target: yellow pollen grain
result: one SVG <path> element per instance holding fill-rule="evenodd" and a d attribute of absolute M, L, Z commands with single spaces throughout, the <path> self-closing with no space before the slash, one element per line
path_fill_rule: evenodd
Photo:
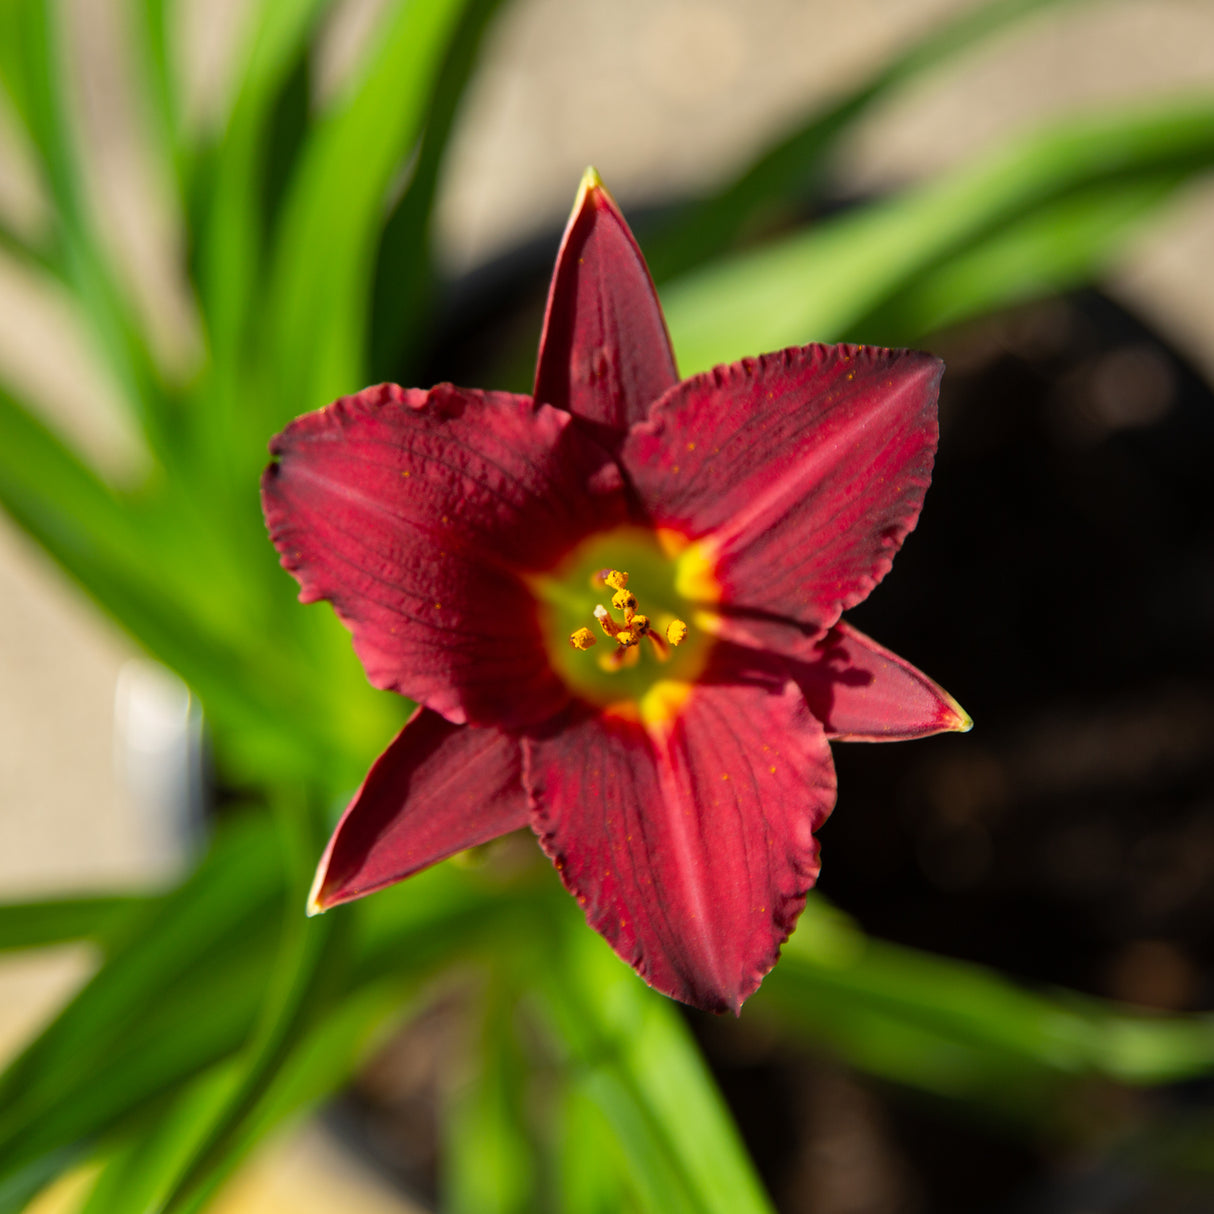
<path fill-rule="evenodd" d="M 604 576 L 603 580 L 608 587 L 621 592 L 628 584 L 629 576 L 626 571 L 613 570 L 609 570 Z"/>
<path fill-rule="evenodd" d="M 589 628 L 581 627 L 573 632 L 570 636 L 569 640 L 572 647 L 577 650 L 586 650 L 596 644 L 596 639 Z"/>
<path fill-rule="evenodd" d="M 668 642 L 673 646 L 678 646 L 685 640 L 688 634 L 688 626 L 683 620 L 675 619 L 667 626 L 665 634 Z"/>
<path fill-rule="evenodd" d="M 626 589 L 621 589 L 616 592 L 611 601 L 614 608 L 619 611 L 624 611 L 635 610 L 637 603 L 636 596 L 630 591 Z"/>

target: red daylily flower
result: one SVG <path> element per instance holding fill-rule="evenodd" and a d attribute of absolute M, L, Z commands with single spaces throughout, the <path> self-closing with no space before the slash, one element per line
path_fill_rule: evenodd
<path fill-rule="evenodd" d="M 459 851 L 529 824 L 593 926 L 652 987 L 699 1008 L 736 1011 L 773 965 L 819 872 L 815 831 L 834 807 L 835 779 L 828 739 L 891 740 L 969 728 L 969 717 L 929 678 L 840 620 L 884 575 L 923 505 L 937 437 L 935 404 L 942 363 L 923 353 L 846 345 L 792 348 L 679 381 L 665 323 L 643 257 L 613 200 L 588 171 L 559 251 L 543 326 L 533 398 L 443 385 L 425 391 L 380 384 L 295 421 L 275 439 L 261 492 L 270 534 L 305 603 L 327 598 L 347 625 L 371 683 L 406 695 L 420 706 L 374 766 L 338 825 L 319 866 L 310 907 L 313 913 L 375 891 Z"/>

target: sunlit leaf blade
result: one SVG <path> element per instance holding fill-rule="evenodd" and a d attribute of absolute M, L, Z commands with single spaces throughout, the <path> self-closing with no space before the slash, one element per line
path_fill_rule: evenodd
<path fill-rule="evenodd" d="M 1142 177 L 1077 191 L 995 232 L 916 277 L 906 288 L 854 325 L 855 339 L 893 346 L 919 345 L 932 332 L 982 314 L 1088 283 L 1102 273 L 1148 219 L 1170 200 L 1187 178 L 1176 174 L 1147 174 Z"/>
<path fill-rule="evenodd" d="M 234 748 L 229 754 L 242 770 L 268 772 L 275 763 L 350 782 L 365 759 L 359 730 L 375 729 L 374 710 L 387 711 L 380 701 L 372 699 L 365 710 L 350 704 L 342 717 L 313 709 L 313 696 L 330 692 L 309 681 L 312 662 L 301 661 L 285 636 L 274 646 L 265 646 L 255 605 L 247 603 L 248 586 L 228 585 L 233 569 L 212 555 L 212 539 L 194 530 L 195 519 L 187 510 L 142 508 L 137 499 L 117 495 L 45 425 L 0 389 L 0 506 L 113 618 L 153 655 L 176 671 L 202 699 L 215 727 Z M 335 756 L 345 749 L 346 757 L 334 767 Z"/>
<path fill-rule="evenodd" d="M 1063 1084 L 1094 1076 L 1134 1084 L 1159 1084 L 1207 1073 L 1214 1064 L 1214 1016 L 1162 1018 L 1135 1014 L 1118 1006 L 1061 992 L 1050 995 L 1034 993 L 980 967 L 867 938 L 844 918 L 815 897 L 753 1005 L 756 1015 L 776 1014 L 782 1024 L 806 1034 L 811 1041 L 831 1043 L 853 1066 L 921 1089 L 980 1104 L 1017 1118 L 1047 1118 Z"/>
<path fill-rule="evenodd" d="M 162 1203 L 164 1194 L 204 1132 L 230 1094 L 236 1080 L 235 1067 L 230 1061 L 216 1066 L 180 1088 L 166 1107 L 157 1108 L 154 1114 L 135 1121 L 118 1143 L 105 1152 L 105 1164 L 78 1214 L 122 1214 L 155 1210 Z"/>
<path fill-rule="evenodd" d="M 537 1187 L 541 1165 L 523 1107 L 527 1098 L 527 1063 L 516 1037 L 517 1021 L 511 993 L 491 977 L 488 991 L 478 1002 L 479 1022 L 465 1075 L 453 1085 L 446 1101 L 443 1144 L 442 1205 L 446 1214 L 528 1214 L 541 1206 Z"/>
<path fill-rule="evenodd" d="M 265 179 L 271 156 L 272 117 L 304 65 L 312 33 L 328 0 L 292 0 L 256 6 L 249 38 L 237 53 L 237 91 L 219 142 L 210 151 L 188 204 L 195 244 L 191 253 L 211 355 L 211 368 L 200 386 L 194 426 L 200 455 L 221 501 L 237 497 L 249 471 L 245 460 L 261 458 L 269 430 L 250 426 L 243 412 L 262 384 L 249 381 L 256 363 L 255 298 L 265 272 L 266 200 L 272 184 Z"/>
<path fill-rule="evenodd" d="M 301 1039 L 261 1098 L 219 1166 L 214 1167 L 184 1209 L 203 1209 L 255 1146 L 292 1116 L 324 1099 L 345 1082 L 388 1024 L 400 1021 L 410 1010 L 407 985 L 397 981 L 370 986 L 346 998 Z M 168 1195 L 232 1099 L 240 1074 L 236 1058 L 201 1076 L 174 1096 L 170 1106 L 134 1123 L 108 1161 L 80 1214 L 127 1214 L 131 1210 L 163 1210 Z"/>
<path fill-rule="evenodd" d="M 167 169 L 178 199 L 183 198 L 188 190 L 188 151 L 182 126 L 181 99 L 177 81 L 178 66 L 174 61 L 171 46 L 175 5 L 169 0 L 138 0 L 130 8 L 133 16 L 130 25 L 135 77 L 142 89 L 142 118 L 145 122 L 157 162 Z"/>
<path fill-rule="evenodd" d="M 232 1063 L 232 1081 L 223 1100 L 211 1107 L 193 1129 L 190 1149 L 171 1170 L 164 1170 L 155 1209 L 187 1214 L 202 1208 L 258 1142 L 289 1115 L 329 1094 L 348 1076 L 382 1025 L 408 1011 L 407 996 L 436 969 L 450 964 L 471 948 L 479 953 L 489 939 L 497 950 L 516 919 L 509 902 L 453 866 L 442 866 L 387 894 L 307 923 L 299 913 L 297 925 L 313 934 L 318 924 L 335 935 L 288 942 L 281 995 L 269 1008 L 258 1035 Z M 302 895 L 288 901 L 287 915 L 302 908 Z"/>
<path fill-rule="evenodd" d="M 264 435 L 279 429 L 293 416 L 361 386 L 368 325 L 367 299 L 373 272 L 375 246 L 392 182 L 420 135 L 433 82 L 465 0 L 436 0 L 430 3 L 390 6 L 374 41 L 369 63 L 319 120 L 306 145 L 286 199 L 271 261 L 264 313 L 268 328 L 268 353 L 276 374 L 257 420 Z"/>
<path fill-rule="evenodd" d="M 301 798 L 279 793 L 275 813 L 280 849 L 289 866 L 287 894 L 281 916 L 281 937 L 274 966 L 269 972 L 257 1032 L 237 1066 L 237 1084 L 176 1176 L 161 1206 L 166 1211 L 180 1211 L 188 1207 L 210 1185 L 212 1174 L 221 1171 L 264 1094 L 324 1009 L 326 992 L 331 998 L 338 988 L 350 921 L 333 916 L 308 920 L 300 912 L 311 876 L 311 860 L 321 843 L 312 827 L 314 816 Z"/>
<path fill-rule="evenodd" d="M 104 948 L 120 937 L 145 910 L 151 900 L 143 897 L 123 895 L 99 895 L 35 900 L 0 904 L 0 952 L 37 948 L 83 940 L 98 943 Z"/>
<path fill-rule="evenodd" d="M 551 1025 L 568 1054 L 571 1070 L 581 1091 L 599 1107 L 620 1143 L 633 1185 L 644 1192 L 646 1204 L 658 1210 L 721 1214 L 770 1214 L 770 1206 L 720 1096 L 681 1018 L 671 1003 L 647 990 L 582 923 L 580 915 L 566 914 L 560 965 L 546 974 L 541 990 Z"/>
<path fill-rule="evenodd" d="M 666 314 L 683 375 L 764 350 L 845 336 L 858 321 L 907 286 L 921 271 L 1004 225 L 1013 224 L 1075 191 L 1089 191 L 1136 177 L 1203 172 L 1214 163 L 1214 100 L 1199 100 L 1128 113 L 1065 121 L 972 164 L 872 205 L 856 209 L 803 233 L 672 283 L 663 293 Z"/>
<path fill-rule="evenodd" d="M 45 1158 L 76 1152 L 182 1082 L 230 1054 L 247 1038 L 275 941 L 275 899 L 281 904 L 281 887 L 275 888 L 272 864 L 256 850 L 256 832 L 237 831 L 198 876 L 162 904 L 145 931 L 125 945 L 0 1078 L 0 1182 L 40 1165 Z M 229 849 L 244 844 L 241 855 Z"/>
<path fill-rule="evenodd" d="M 566 1085 L 561 1094 L 561 1102 L 551 1119 L 556 1157 L 554 1186 L 559 1214 L 618 1214 L 633 1207 L 625 1202 L 622 1186 L 626 1168 L 619 1146 L 602 1111 L 575 1082 Z"/>
<path fill-rule="evenodd" d="M 36 152 L 53 208 L 51 255 L 83 307 L 92 330 L 127 403 L 151 447 L 165 463 L 173 464 L 174 395 L 152 354 L 142 325 L 99 237 L 73 129 L 68 113 L 65 83 L 73 68 L 67 56 L 64 36 L 65 12 L 50 0 L 19 0 L 10 17 L 16 49 L 6 59 L 16 82 L 11 91 Z"/>
<path fill-rule="evenodd" d="M 393 208 L 384 227 L 376 262 L 369 353 L 370 364 L 369 381 L 413 382 L 406 371 L 429 334 L 433 310 L 431 302 L 435 273 L 430 238 L 431 219 L 440 171 L 455 118 L 466 87 L 477 64 L 482 41 L 503 0 L 469 0 L 452 37 L 445 61 L 435 79 L 433 94 L 426 108 L 427 116 L 407 187 Z"/>
<path fill-rule="evenodd" d="M 641 231 L 654 280 L 663 281 L 723 255 L 750 227 L 794 214 L 796 209 L 813 201 L 825 180 L 831 157 L 859 120 L 902 85 L 957 56 L 996 33 L 1042 10 L 1057 6 L 1070 0 L 998 0 L 973 6 L 909 46 L 874 75 L 770 147 L 723 188 L 709 196 L 676 209 L 653 233 Z"/>

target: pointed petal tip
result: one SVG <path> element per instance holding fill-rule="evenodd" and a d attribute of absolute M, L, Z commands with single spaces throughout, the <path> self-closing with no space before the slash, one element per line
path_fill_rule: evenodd
<path fill-rule="evenodd" d="M 957 700 L 942 688 L 938 688 L 942 699 L 941 732 L 948 732 L 969 733 L 973 727 L 973 720 Z"/>
<path fill-rule="evenodd" d="M 327 849 L 317 869 L 306 903 L 306 915 L 310 918 L 315 917 L 325 912 L 328 908 L 323 899 L 323 888 L 328 866 L 329 854 L 329 849 Z"/>
<path fill-rule="evenodd" d="M 597 169 L 591 165 L 586 168 L 581 178 L 568 224 L 572 225 L 587 207 L 592 207 L 596 210 L 604 207 L 619 212 L 618 205 L 605 185 Z M 621 214 L 620 221 L 624 222 Z"/>

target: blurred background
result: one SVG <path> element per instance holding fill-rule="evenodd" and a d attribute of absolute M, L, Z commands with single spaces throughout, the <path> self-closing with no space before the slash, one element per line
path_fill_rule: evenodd
<path fill-rule="evenodd" d="M 718 253 L 759 251 L 925 188 L 942 247 L 922 276 L 850 305 L 845 261 L 796 288 L 821 297 L 805 316 L 771 322 L 765 348 L 822 338 L 924 344 L 947 359 L 939 470 L 917 533 L 855 623 L 938 678 L 976 718 L 974 734 L 897 747 L 837 747 L 840 807 L 824 831 L 823 895 L 845 916 L 817 937 L 845 949 L 854 929 L 899 950 L 882 973 L 908 1006 L 868 991 L 869 1024 L 829 985 L 786 989 L 737 1023 L 687 1016 L 777 1210 L 818 1214 L 966 1211 L 1214 1211 L 1214 1024 L 1198 1017 L 1214 1000 L 1214 517 L 1208 468 L 1214 435 L 1214 6 L 1206 0 L 1092 0 L 1014 5 L 934 0 L 515 1 L 469 7 L 461 60 L 435 58 L 468 87 L 419 102 L 423 117 L 451 108 L 442 157 L 416 146 L 385 173 L 391 199 L 408 198 L 420 164 L 434 176 L 419 319 L 365 362 L 368 372 L 527 390 L 548 271 L 582 168 L 595 163 L 672 289 L 672 327 L 683 371 L 754 350 L 711 345 L 747 309 L 713 273 L 714 255 L 679 252 L 691 199 L 719 197 L 790 130 L 883 82 L 848 118 L 816 175 L 739 212 Z M 171 420 L 161 449 L 129 399 L 133 377 L 107 353 L 98 276 L 70 272 L 94 256 L 105 267 L 169 397 L 194 407 L 223 393 L 220 278 L 244 256 L 239 240 L 206 263 L 207 188 L 242 154 L 260 166 L 268 195 L 284 194 L 311 122 L 344 105 L 402 5 L 386 0 L 312 5 L 310 51 L 279 81 L 272 139 L 237 148 L 246 42 L 275 0 L 187 0 L 157 6 L 171 116 L 146 89 L 145 6 L 113 0 L 48 4 L 56 45 L 40 63 L 25 40 L 0 106 L 0 378 L 6 390 L 120 492 L 142 503 L 179 474 L 168 452 L 197 440 Z M 212 699 L 131 621 L 113 622 L 80 592 L 75 543 L 9 472 L 3 501 L 21 525 L 0 519 L 0 894 L 6 902 L 167 888 L 197 864 L 219 807 L 260 799 L 262 765 L 207 738 Z M 217 1199 L 222 1211 L 429 1209 L 443 1190 L 442 1113 L 467 1080 L 468 993 L 449 979 L 415 1001 L 408 1023 L 351 1064 L 355 1086 L 318 1120 L 291 1123 Z M 1193 116 L 1137 178 L 1134 159 L 1148 134 L 1127 135 L 1105 175 L 1035 214 L 991 215 L 950 261 L 949 185 L 1023 180 L 1083 158 L 1084 132 L 1050 150 L 1030 143 L 1043 128 L 1134 114 L 1192 102 Z M 990 1006 L 932 958 L 977 962 L 1032 990 L 1129 1008 L 1109 1065 L 1059 1061 L 1066 1083 L 1017 1095 L 1016 1033 L 1042 1009 Z M 105 949 L 94 940 L 0 958 L 0 1051 L 14 1057 L 96 970 Z M 375 700 L 357 720 L 331 801 L 383 747 L 397 709 Z M 978 1065 L 946 1048 L 970 1033 L 968 1008 L 1000 1026 L 973 1048 L 1007 1052 L 985 1089 L 946 1076 Z M 43 91 L 59 99 L 74 158 L 70 191 L 37 133 Z M 362 385 L 319 372 L 284 389 L 284 418 Z M 42 1194 L 38 1210 L 81 1208 L 97 1164 Z M 932 33 L 978 29 L 885 79 L 880 74 Z M 275 424 L 255 417 L 237 468 L 255 470 Z M 1134 1037 L 1139 1025 L 1187 1015 L 1185 1042 Z M 190 582 L 139 557 L 149 581 L 190 597 Z M 270 547 L 247 557 L 288 602 Z M 955 987 L 953 1022 L 915 1001 Z M 57 249 L 65 196 L 84 218 Z M 254 503 L 252 479 L 223 487 L 242 511 Z M 205 511 L 209 471 L 183 477 Z M 334 661 L 357 669 L 347 645 L 325 633 Z M 1084 1004 L 1078 1037 L 1108 1027 Z M 218 460 L 240 426 L 216 424 Z M 492 1209 L 464 1193 L 441 1208 Z M 241 356 L 255 385 L 274 373 Z"/>

